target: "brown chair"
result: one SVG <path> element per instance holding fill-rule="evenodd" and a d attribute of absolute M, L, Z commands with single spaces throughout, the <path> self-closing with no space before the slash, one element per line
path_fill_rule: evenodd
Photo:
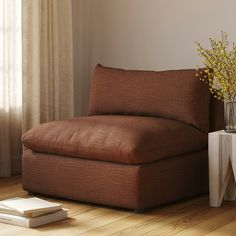
<path fill-rule="evenodd" d="M 82 201 L 139 210 L 208 192 L 208 181 L 207 132 L 222 128 L 222 105 L 212 99 L 205 84 L 197 79 L 193 70 L 182 70 L 155 72 L 149 71 L 134 71 L 102 67 L 98 65 L 95 69 L 91 90 L 88 116 L 61 121 L 54 121 L 42 124 L 28 131 L 22 138 L 24 144 L 28 149 L 23 152 L 23 189 L 32 192 Z"/>

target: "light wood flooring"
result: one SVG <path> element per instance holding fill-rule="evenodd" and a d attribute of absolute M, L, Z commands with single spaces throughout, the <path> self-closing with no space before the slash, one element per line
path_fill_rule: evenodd
<path fill-rule="evenodd" d="M 64 207 L 69 209 L 69 218 L 66 220 L 39 227 L 35 229 L 30 229 L 4 224 L 0 224 L 0 236 L 60 236 L 99 235 L 103 236 L 110 235 L 115 236 L 122 235 L 136 236 L 140 235 L 153 236 L 169 235 L 182 236 L 199 236 L 203 235 L 212 236 L 221 236 L 236 235 L 236 203 L 232 202 L 224 202 L 222 207 L 218 208 L 209 208 L 207 195 L 175 203 L 166 205 L 141 214 L 135 214 L 131 211 L 99 206 L 95 205 L 60 199 L 42 197 L 45 199 L 55 200 L 64 204 Z M 17 177 L 5 179 L 0 179 L 0 199 L 15 197 L 24 197 L 28 194 L 21 189 L 21 179 Z"/>

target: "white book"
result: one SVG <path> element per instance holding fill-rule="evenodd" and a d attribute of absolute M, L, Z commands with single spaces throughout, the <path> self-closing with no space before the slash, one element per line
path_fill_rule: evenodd
<path fill-rule="evenodd" d="M 16 198 L 4 200 L 0 202 L 0 212 L 5 213 L 13 214 L 16 213 L 15 215 L 24 215 L 32 217 L 38 216 L 44 214 L 51 212 L 60 210 L 62 208 L 62 204 L 47 201 L 39 198 L 34 197 L 32 198 Z"/>
<path fill-rule="evenodd" d="M 21 216 L 12 215 L 0 213 L 0 223 L 4 223 L 21 226 L 31 228 L 36 227 L 50 223 L 58 221 L 64 219 L 68 217 L 68 211 L 65 209 L 61 209 L 61 210 L 48 214 L 33 218 L 32 218 Z"/>
<path fill-rule="evenodd" d="M 50 209 L 48 210 L 37 212 L 27 213 L 29 214 L 23 214 L 17 211 L 7 207 L 3 205 L 2 206 L 0 202 L 0 213 L 14 215 L 29 217 L 35 217 L 50 213 L 51 213 L 56 211 Z"/>

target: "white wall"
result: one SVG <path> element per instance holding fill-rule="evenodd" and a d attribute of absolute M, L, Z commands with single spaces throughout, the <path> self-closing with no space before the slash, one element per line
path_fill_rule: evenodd
<path fill-rule="evenodd" d="M 207 46 L 209 36 L 220 36 L 221 30 L 228 32 L 230 41 L 236 41 L 236 0 L 200 0 L 196 1 L 192 0 L 73 0 L 79 5 L 78 14 L 74 14 L 74 20 L 79 36 L 77 34 L 75 45 L 76 50 L 80 56 L 76 59 L 78 65 L 76 75 L 81 91 L 80 95 L 81 99 L 80 110 L 81 114 L 86 110 L 89 87 L 89 83 L 94 66 L 98 63 L 108 66 L 119 67 L 133 69 L 158 70 L 189 68 L 194 68 L 196 64 L 200 61 L 196 54 L 194 42 L 196 40 Z"/>

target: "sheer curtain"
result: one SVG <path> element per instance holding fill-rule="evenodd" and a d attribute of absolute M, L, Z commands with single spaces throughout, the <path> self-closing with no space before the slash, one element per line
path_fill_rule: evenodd
<path fill-rule="evenodd" d="M 72 29 L 72 4 L 71 0 L 22 0 L 23 18 L 22 24 L 23 32 L 23 120 L 23 133 L 34 126 L 47 121 L 70 118 L 74 116 L 74 90 L 73 67 L 73 52 Z"/>
<path fill-rule="evenodd" d="M 0 177 L 7 177 L 21 172 L 21 152 L 22 154 L 21 140 L 22 130 L 24 132 L 36 125 L 47 121 L 74 117 L 73 51 L 72 30 L 72 4 L 71 0 L 0 0 Z"/>
<path fill-rule="evenodd" d="M 22 57 L 21 24 L 21 0 L 0 0 L 0 177 L 6 177 L 15 174 L 20 173 L 21 167 L 21 142 L 20 144 L 22 126 L 21 123 L 21 109 L 22 101 L 21 103 L 22 81 Z"/>

